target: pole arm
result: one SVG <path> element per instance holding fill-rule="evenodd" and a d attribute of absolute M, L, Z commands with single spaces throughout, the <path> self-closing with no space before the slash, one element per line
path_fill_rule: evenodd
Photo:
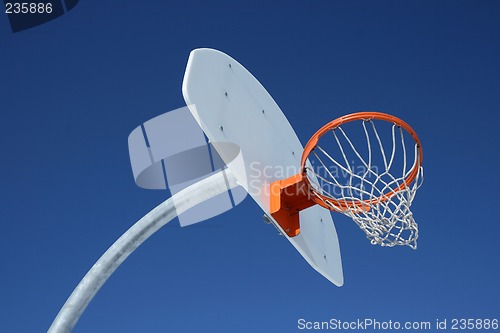
<path fill-rule="evenodd" d="M 225 169 L 198 182 L 180 191 L 159 205 L 144 216 L 125 232 L 99 259 L 92 267 L 76 287 L 59 312 L 49 329 L 48 333 L 64 333 L 71 332 L 82 314 L 95 295 L 117 268 L 124 262 L 127 257 L 147 239 L 162 227 L 180 214 L 202 202 L 217 196 L 237 186 L 236 180 L 229 169 Z"/>

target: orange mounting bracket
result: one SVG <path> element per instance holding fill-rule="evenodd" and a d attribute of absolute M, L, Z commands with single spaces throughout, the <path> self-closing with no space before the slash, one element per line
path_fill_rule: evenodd
<path fill-rule="evenodd" d="M 290 237 L 296 237 L 300 232 L 300 227 L 299 212 L 316 204 L 310 197 L 310 193 L 307 185 L 304 181 L 303 175 L 300 173 L 285 179 L 272 182 L 270 186 L 270 196 L 271 200 L 270 207 L 270 212 L 272 216 L 278 223 L 286 234 Z"/>

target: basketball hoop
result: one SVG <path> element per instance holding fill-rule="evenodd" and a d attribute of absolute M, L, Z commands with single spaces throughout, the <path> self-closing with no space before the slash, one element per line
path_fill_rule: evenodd
<path fill-rule="evenodd" d="M 335 119 L 324 126 L 314 134 L 306 145 L 301 158 L 301 173 L 286 179 L 271 183 L 271 213 L 289 236 L 295 236 L 300 232 L 299 211 L 316 204 L 333 211 L 349 216 L 365 233 L 372 243 L 384 246 L 407 245 L 415 249 L 418 236 L 418 226 L 413 217 L 410 207 L 416 192 L 423 182 L 422 150 L 419 138 L 413 129 L 404 121 L 394 116 L 378 112 L 358 112 Z M 327 152 L 320 140 L 328 133 L 332 133 L 336 154 Z M 352 123 L 348 130 L 356 130 L 363 134 L 357 135 L 358 143 L 348 136 L 349 131 L 342 128 L 345 124 L 358 122 L 362 126 L 355 128 Z M 408 140 L 412 141 L 412 150 L 407 150 Z"/>

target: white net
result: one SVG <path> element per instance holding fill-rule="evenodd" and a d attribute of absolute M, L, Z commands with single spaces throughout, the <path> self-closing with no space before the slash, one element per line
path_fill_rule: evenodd
<path fill-rule="evenodd" d="M 416 250 L 418 234 L 418 227 L 410 208 L 416 192 L 423 182 L 423 169 L 418 145 L 402 127 L 385 121 L 369 120 L 359 120 L 330 130 L 334 138 L 327 149 L 328 144 L 318 143 L 309 155 L 310 165 L 305 168 L 308 180 L 312 187 L 314 195 L 331 209 L 349 216 L 365 233 L 371 243 L 384 246 L 407 245 Z M 346 134 L 351 130 L 358 130 L 361 122 L 364 135 L 356 135 L 358 141 L 354 141 Z"/>

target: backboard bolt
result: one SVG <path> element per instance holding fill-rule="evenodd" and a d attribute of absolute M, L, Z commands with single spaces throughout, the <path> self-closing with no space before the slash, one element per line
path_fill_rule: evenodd
<path fill-rule="evenodd" d="M 324 259 L 326 259 L 328 257 L 325 255 L 323 255 Z"/>
<path fill-rule="evenodd" d="M 228 64 L 229 68 L 233 68 L 232 67 L 230 63 Z"/>
<path fill-rule="evenodd" d="M 265 112 L 265 110 L 263 109 L 261 111 L 263 115 Z"/>
<path fill-rule="evenodd" d="M 221 126 L 219 127 L 222 132 L 223 130 L 223 126 Z"/>
<path fill-rule="evenodd" d="M 228 94 L 227 91 L 226 93 L 225 91 L 224 94 L 227 98 Z"/>

